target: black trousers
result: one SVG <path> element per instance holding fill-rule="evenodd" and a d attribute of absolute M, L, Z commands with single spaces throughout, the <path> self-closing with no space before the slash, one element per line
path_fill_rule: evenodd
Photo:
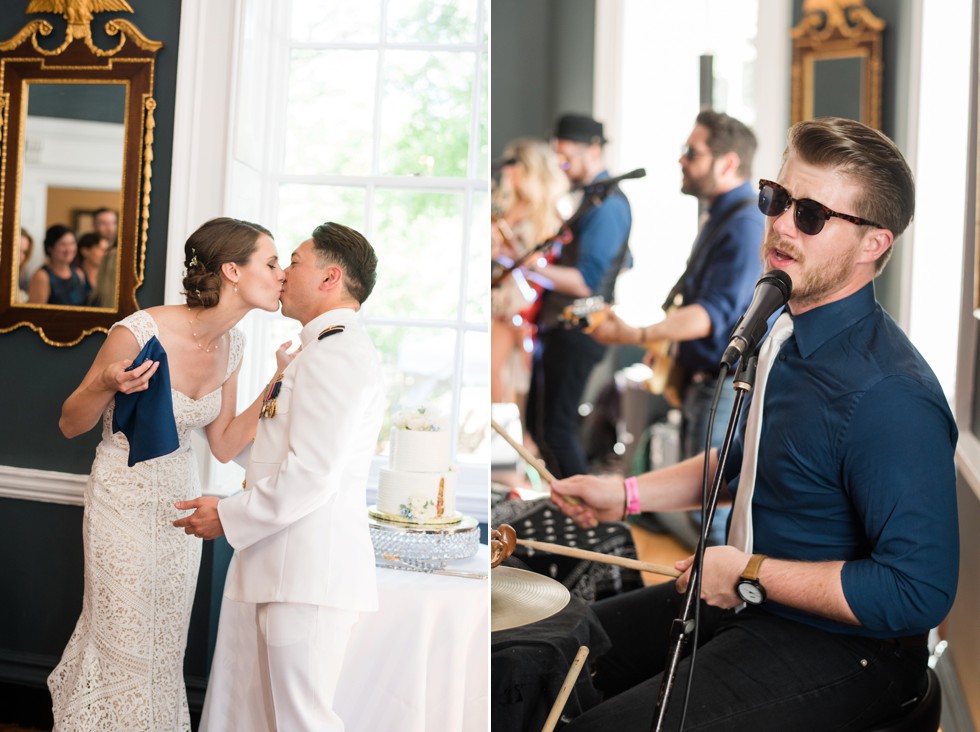
<path fill-rule="evenodd" d="M 532 374 L 527 403 L 527 428 L 537 444 L 549 468 L 560 477 L 589 473 L 589 461 L 579 436 L 579 407 L 590 374 L 605 354 L 605 347 L 580 331 L 557 328 L 541 334 L 534 357 Z"/>
<path fill-rule="evenodd" d="M 769 614 L 761 608 L 748 608 L 737 614 L 702 605 L 699 644 L 684 731 L 772 731 L 855 732 L 900 713 L 901 705 L 924 690 L 927 653 L 926 645 L 911 646 L 894 640 L 877 640 L 830 633 Z M 669 625 L 680 612 L 683 598 L 671 582 L 634 591 L 596 603 L 593 608 L 612 643 L 612 650 L 597 660 L 594 683 L 606 700 L 572 721 L 562 732 L 606 731 L 647 732 L 651 727 L 670 644 Z M 665 730 L 679 730 L 690 657 L 681 661 L 667 708 Z"/>

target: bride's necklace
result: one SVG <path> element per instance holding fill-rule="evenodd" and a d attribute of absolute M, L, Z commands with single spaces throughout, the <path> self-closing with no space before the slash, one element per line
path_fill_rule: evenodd
<path fill-rule="evenodd" d="M 191 327 L 192 336 L 197 342 L 196 344 L 198 349 L 209 354 L 218 349 L 220 340 L 220 336 L 208 346 L 206 346 L 199 340 L 196 332 L 195 319 L 188 318 L 188 323 Z M 190 314 L 192 311 L 188 305 L 187 309 Z"/>

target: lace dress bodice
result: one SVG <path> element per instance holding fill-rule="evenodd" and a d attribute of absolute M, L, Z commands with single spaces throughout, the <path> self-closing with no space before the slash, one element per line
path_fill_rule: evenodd
<path fill-rule="evenodd" d="M 221 387 L 218 388 L 198 399 L 193 399 L 177 390 L 171 389 L 174 411 L 180 447 L 173 455 L 189 450 L 189 436 L 192 431 L 208 424 L 216 418 L 219 412 L 221 403 Z M 123 326 L 132 332 L 141 348 L 154 336 L 160 336 L 157 324 L 147 312 L 140 310 L 115 323 L 112 328 Z M 103 414 L 102 423 L 102 439 L 104 444 L 118 449 L 128 455 L 128 440 L 122 432 L 112 433 L 112 422 L 115 404 L 112 399 Z M 234 327 L 229 333 L 228 361 L 223 382 L 235 371 L 242 359 L 244 348 L 244 335 Z"/>

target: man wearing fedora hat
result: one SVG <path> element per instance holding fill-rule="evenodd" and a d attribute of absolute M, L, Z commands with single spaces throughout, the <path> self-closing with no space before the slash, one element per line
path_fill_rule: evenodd
<path fill-rule="evenodd" d="M 539 336 L 528 397 L 527 426 L 550 466 L 562 476 L 589 472 L 588 459 L 578 434 L 579 406 L 590 373 L 603 356 L 606 348 L 582 332 L 559 327 L 559 314 L 577 298 L 599 295 L 611 302 L 617 276 L 627 257 L 631 215 L 629 202 L 616 185 L 601 185 L 609 176 L 605 168 L 603 147 L 606 142 L 602 123 L 586 115 L 566 114 L 557 119 L 552 142 L 572 186 L 592 188 L 570 221 L 571 241 L 560 249 L 555 260 L 544 259 L 532 262 L 529 268 L 550 283 L 544 294 L 538 324 Z"/>

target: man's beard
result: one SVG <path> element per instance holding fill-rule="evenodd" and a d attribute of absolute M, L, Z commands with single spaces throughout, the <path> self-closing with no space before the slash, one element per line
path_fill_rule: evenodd
<path fill-rule="evenodd" d="M 769 265 L 769 254 L 776 250 L 792 258 L 797 270 L 793 280 L 791 300 L 797 306 L 808 307 L 821 302 L 824 298 L 840 289 L 849 280 L 859 253 L 857 248 L 842 253 L 818 266 L 807 268 L 807 256 L 795 246 L 784 241 L 777 235 L 770 233 L 763 246 L 762 255 L 764 269 Z"/>
<path fill-rule="evenodd" d="M 716 182 L 713 175 L 713 171 L 709 170 L 706 174 L 697 178 L 688 178 L 682 181 L 681 193 L 693 196 L 700 200 L 707 199 L 713 197 L 717 187 Z"/>

